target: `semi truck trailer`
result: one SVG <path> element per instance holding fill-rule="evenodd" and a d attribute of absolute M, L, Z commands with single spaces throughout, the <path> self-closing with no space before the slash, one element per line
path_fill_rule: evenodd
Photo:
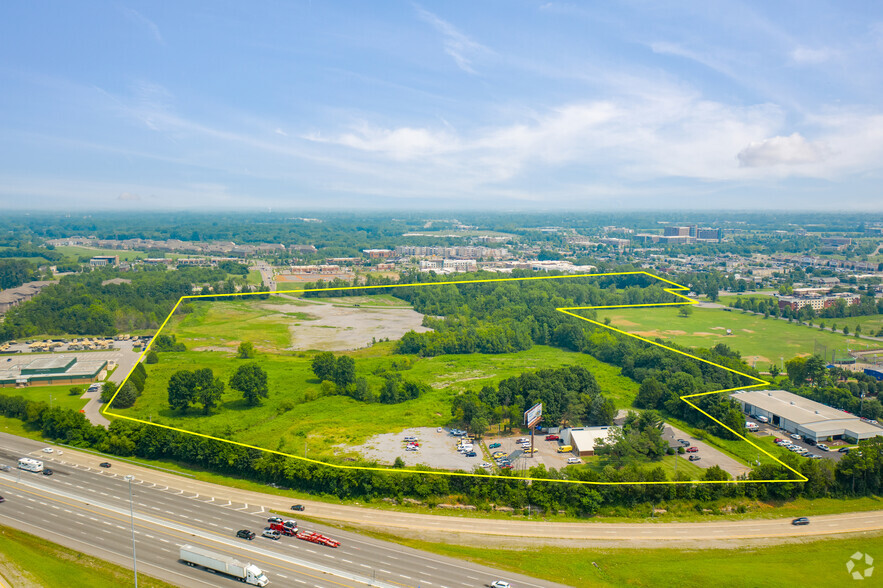
<path fill-rule="evenodd" d="M 198 547 L 183 545 L 180 549 L 180 559 L 191 566 L 197 566 L 225 574 L 251 585 L 265 587 L 269 582 L 265 574 L 257 567 L 249 563 L 243 563 L 230 556 L 220 554 Z"/>

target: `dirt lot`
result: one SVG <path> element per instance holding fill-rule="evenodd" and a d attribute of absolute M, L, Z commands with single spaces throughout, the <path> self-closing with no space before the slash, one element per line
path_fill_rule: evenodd
<path fill-rule="evenodd" d="M 307 318 L 289 326 L 292 340 L 291 350 L 307 350 L 340 351 L 362 348 L 372 344 L 372 339 L 380 340 L 384 339 L 397 340 L 408 331 L 423 332 L 431 330 L 421 325 L 424 316 L 409 307 L 356 307 L 351 305 L 343 306 L 333 302 L 311 300 L 304 300 L 308 305 L 277 306 L 273 307 L 281 312 L 301 312 L 306 314 Z"/>

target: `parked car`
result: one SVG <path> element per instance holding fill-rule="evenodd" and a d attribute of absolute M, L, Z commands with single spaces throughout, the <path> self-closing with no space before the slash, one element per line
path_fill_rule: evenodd
<path fill-rule="evenodd" d="M 487 469 L 493 467 L 491 463 L 487 462 L 483 462 L 478 466 L 485 469 Z"/>
<path fill-rule="evenodd" d="M 550 434 L 545 437 L 546 442 L 547 441 L 556 441 L 560 440 L 560 436 L 555 434 Z"/>
<path fill-rule="evenodd" d="M 296 504 L 291 507 L 291 510 L 296 511 L 304 511 L 305 509 L 306 508 L 302 505 L 300 504 Z"/>
<path fill-rule="evenodd" d="M 489 449 L 493 449 L 501 447 L 501 443 L 497 442 L 493 443 L 491 443 L 488 447 Z"/>
<path fill-rule="evenodd" d="M 807 445 L 811 446 L 815 446 L 816 444 L 816 443 L 813 439 L 809 438 L 804 439 L 804 441 Z"/>
<path fill-rule="evenodd" d="M 680 443 L 685 447 L 690 447 L 691 445 L 692 444 L 688 441 L 683 439 L 678 439 L 679 444 Z"/>
<path fill-rule="evenodd" d="M 843 447 L 839 449 L 838 448 L 838 452 L 843 453 L 847 453 L 851 450 L 850 449 L 849 447 Z"/>
<path fill-rule="evenodd" d="M 255 537 L 255 533 L 251 531 L 247 530 L 240 530 L 235 534 L 239 538 L 243 538 L 249 540 L 253 540 Z"/>
<path fill-rule="evenodd" d="M 701 459 L 700 456 L 696 455 L 690 455 L 688 459 L 690 460 L 688 461 L 697 461 Z"/>
<path fill-rule="evenodd" d="M 567 463 L 570 464 L 577 464 L 581 463 L 581 459 L 577 457 L 571 457 L 567 459 Z"/>
<path fill-rule="evenodd" d="M 686 449 L 687 454 L 688 453 L 694 453 L 699 451 L 699 448 L 694 446 L 692 446 Z"/>
<path fill-rule="evenodd" d="M 810 524 L 809 518 L 805 517 L 800 517 L 792 520 L 792 525 L 806 525 Z"/>
<path fill-rule="evenodd" d="M 493 452 L 492 456 L 494 459 L 498 459 L 503 457 L 507 454 L 505 452 L 499 451 L 494 453 Z"/>
<path fill-rule="evenodd" d="M 281 537 L 281 533 L 275 529 L 265 528 L 262 533 L 262 536 L 275 540 L 279 540 Z"/>
<path fill-rule="evenodd" d="M 530 454 L 538 452 L 538 449 L 536 448 L 530 448 L 528 447 L 523 449 L 524 453 Z"/>
<path fill-rule="evenodd" d="M 112 465 L 108 462 L 103 462 L 99 464 L 100 467 L 105 468 L 110 468 L 111 466 Z"/>
<path fill-rule="evenodd" d="M 777 437 L 775 438 L 774 439 L 774 443 L 778 443 L 783 440 L 782 439 Z"/>
<path fill-rule="evenodd" d="M 792 434 L 790 437 L 793 439 L 800 441 L 802 439 L 801 435 L 797 434 Z"/>
<path fill-rule="evenodd" d="M 280 517 L 276 516 L 272 516 L 267 519 L 268 524 L 269 523 L 280 523 L 284 520 Z"/>
<path fill-rule="evenodd" d="M 501 464 L 501 469 L 505 469 L 509 470 L 513 469 L 514 466 L 510 463 L 506 463 L 502 465 Z"/>
<path fill-rule="evenodd" d="M 827 445 L 823 444 L 817 444 L 817 448 L 823 451 L 830 451 L 829 447 Z"/>
<path fill-rule="evenodd" d="M 475 451 L 472 451 L 465 453 L 465 456 L 469 458 L 472 458 L 477 457 L 477 453 Z"/>

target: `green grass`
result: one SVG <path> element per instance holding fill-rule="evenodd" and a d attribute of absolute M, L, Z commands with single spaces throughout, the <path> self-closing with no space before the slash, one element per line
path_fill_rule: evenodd
<path fill-rule="evenodd" d="M 827 346 L 828 350 L 837 349 L 844 351 L 847 344 L 852 350 L 879 346 L 876 342 L 858 339 L 780 320 L 738 312 L 694 307 L 692 315 L 688 317 L 678 316 L 678 308 L 622 309 L 599 312 L 600 321 L 609 316 L 612 326 L 649 339 L 661 338 L 689 347 L 711 348 L 718 343 L 723 343 L 742 354 L 749 364 L 756 362 L 758 369 L 766 369 L 771 362 L 778 363 L 781 356 L 787 360 L 796 356 L 813 354 L 815 342 Z M 726 335 L 726 329 L 732 329 L 732 335 Z"/>
<path fill-rule="evenodd" d="M 48 541 L 43 538 L 5 526 L 0 526 L 0 580 L 4 579 L 12 586 L 38 586 L 50 588 L 66 588 L 74 586 L 134 586 L 132 571 L 122 567 Z M 173 586 L 139 572 L 139 586 L 154 588 L 169 588 Z"/>
<path fill-rule="evenodd" d="M 8 396 L 21 396 L 28 400 L 50 402 L 50 394 L 52 407 L 57 407 L 68 408 L 77 411 L 84 408 L 88 401 L 79 397 L 88 385 L 82 384 L 77 386 L 83 390 L 75 396 L 69 394 L 69 389 L 73 386 L 69 385 L 47 386 L 33 386 L 22 388 L 0 388 L 0 394 Z"/>
<path fill-rule="evenodd" d="M 250 341 L 258 350 L 283 349 L 290 345 L 290 335 L 287 323 L 279 319 L 279 312 L 271 307 L 278 302 L 274 297 L 266 301 L 230 298 L 210 303 L 198 302 L 189 305 L 193 312 L 175 315 L 163 330 L 163 334 L 173 334 L 190 349 L 205 347 L 223 347 L 235 350 L 241 341 Z"/>
<path fill-rule="evenodd" d="M 766 587 L 831 586 L 854 582 L 846 570 L 846 563 L 855 552 L 867 553 L 876 558 L 883 552 L 883 535 L 875 534 L 839 539 L 830 539 L 765 547 L 745 547 L 733 549 L 619 549 L 599 548 L 587 549 L 540 547 L 505 549 L 503 541 L 496 547 L 474 547 L 405 539 L 387 534 L 370 533 L 375 537 L 429 552 L 461 559 L 572 586 L 629 586 L 661 588 L 704 588 L 708 586 L 730 587 L 759 586 Z"/>
<path fill-rule="evenodd" d="M 248 274 L 246 278 L 246 283 L 250 285 L 262 285 L 262 278 L 261 273 L 257 270 L 249 270 Z"/>
<path fill-rule="evenodd" d="M 639 462 L 641 466 L 647 469 L 651 469 L 660 466 L 669 479 L 674 479 L 676 470 L 678 474 L 688 474 L 692 480 L 701 480 L 704 474 L 705 469 L 683 458 L 678 458 L 675 456 L 664 456 L 659 462 L 651 461 Z M 609 465 L 616 467 L 617 464 L 613 461 L 599 456 L 585 456 L 581 458 L 588 468 L 599 472 Z"/>
<path fill-rule="evenodd" d="M 131 261 L 139 259 L 144 259 L 148 257 L 147 253 L 143 251 L 109 249 L 75 246 L 56 246 L 55 250 L 69 258 L 76 260 L 81 257 L 106 256 L 118 255 L 121 261 Z"/>
<path fill-rule="evenodd" d="M 258 407 L 246 407 L 238 392 L 228 387 L 221 402 L 221 408 L 208 417 L 193 409 L 184 415 L 167 407 L 167 384 L 176 370 L 208 367 L 226 382 L 243 360 L 236 360 L 233 352 L 212 351 L 173 353 L 160 353 L 160 363 L 147 366 L 149 375 L 144 393 L 133 408 L 117 411 L 121 414 L 241 442 L 302 455 L 306 439 L 309 456 L 331 456 L 337 444 L 360 444 L 373 435 L 419 426 L 437 427 L 447 424 L 451 418 L 451 402 L 454 395 L 465 390 L 475 390 L 531 369 L 569 365 L 583 365 L 595 375 L 603 392 L 614 400 L 618 407 L 629 406 L 637 392 L 637 384 L 619 374 L 619 368 L 602 363 L 589 356 L 542 346 L 518 353 L 494 355 L 456 355 L 425 358 L 390 355 L 393 343 L 381 343 L 351 354 L 356 360 L 357 376 L 366 378 L 375 390 L 383 383 L 381 377 L 374 374 L 376 369 L 406 362 L 412 367 L 401 372 L 405 378 L 430 383 L 432 389 L 418 399 L 394 405 L 363 403 L 345 396 L 321 396 L 321 387 L 311 370 L 312 353 L 259 354 L 255 360 L 267 373 L 271 395 Z M 307 395 L 315 395 L 316 400 L 306 401 Z"/>

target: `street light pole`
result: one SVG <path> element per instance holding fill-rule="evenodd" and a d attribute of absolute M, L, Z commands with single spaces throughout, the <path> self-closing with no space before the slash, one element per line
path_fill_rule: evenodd
<path fill-rule="evenodd" d="M 134 518 L 132 488 L 131 484 L 134 477 L 133 475 L 127 475 L 124 479 L 129 482 L 130 506 L 130 512 L 132 533 L 133 555 L 133 564 L 135 588 L 138 586 L 137 563 Z"/>

